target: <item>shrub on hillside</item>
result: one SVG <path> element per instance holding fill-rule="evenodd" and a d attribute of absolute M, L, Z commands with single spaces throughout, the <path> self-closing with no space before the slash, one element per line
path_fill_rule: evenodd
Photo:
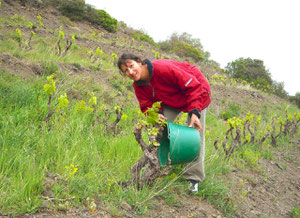
<path fill-rule="evenodd" d="M 152 37 L 151 37 L 147 34 L 141 31 L 135 31 L 133 34 L 133 36 L 136 40 L 143 41 L 147 42 L 155 46 L 156 48 L 157 44 L 155 42 Z"/>
<path fill-rule="evenodd" d="M 285 98 L 289 95 L 288 94 L 284 89 L 284 82 L 279 82 L 273 81 L 272 87 L 274 91 L 274 94 L 280 97 Z"/>
<path fill-rule="evenodd" d="M 270 74 L 266 68 L 265 67 L 263 61 L 256 59 L 246 58 L 240 58 L 227 64 L 225 70 L 230 76 L 234 78 L 241 79 L 249 83 L 253 83 L 255 87 L 262 90 L 271 92 L 271 88 L 273 83 L 273 81 Z"/>
<path fill-rule="evenodd" d="M 300 92 L 298 92 L 294 95 L 296 96 L 290 96 L 289 99 L 290 101 L 295 103 L 298 107 L 300 110 Z"/>
<path fill-rule="evenodd" d="M 85 19 L 89 21 L 94 24 L 100 25 L 101 26 L 105 29 L 110 32 L 116 32 L 118 28 L 118 21 L 114 18 L 113 18 L 104 10 L 97 10 L 92 7 L 93 6 L 87 5 L 86 4 L 86 8 Z"/>
<path fill-rule="evenodd" d="M 85 19 L 94 24 L 101 25 L 100 20 L 99 22 L 98 11 L 94 8 L 92 7 L 94 6 L 92 6 L 88 4 L 87 3 L 85 10 Z"/>
<path fill-rule="evenodd" d="M 184 43 L 178 42 L 174 42 L 173 45 L 173 50 L 178 56 L 183 57 L 189 57 L 193 58 L 196 62 L 204 60 L 203 59 L 203 58 L 199 51 L 190 45 Z"/>
<path fill-rule="evenodd" d="M 118 27 L 118 21 L 114 18 L 111 17 L 106 11 L 102 10 L 98 10 L 98 15 L 99 23 L 102 27 L 110 32 L 116 32 Z"/>
<path fill-rule="evenodd" d="M 298 107 L 300 108 L 300 92 L 297 92 L 295 96 L 295 100 Z"/>
<path fill-rule="evenodd" d="M 239 78 L 248 82 L 248 83 L 255 82 L 260 79 L 260 82 L 264 81 L 268 84 L 270 85 L 272 84 L 272 80 L 270 74 L 266 69 L 264 65 L 263 61 L 256 59 L 246 58 L 240 58 L 236 60 L 229 63 L 226 67 L 226 69 L 230 76 L 234 77 L 235 78 Z"/>
<path fill-rule="evenodd" d="M 158 45 L 160 48 L 161 49 L 164 51 L 171 52 L 172 50 L 172 44 L 170 42 L 166 40 L 166 41 L 159 42 Z"/>
<path fill-rule="evenodd" d="M 174 34 L 169 39 L 158 43 L 159 47 L 163 50 L 168 52 L 172 52 L 176 54 L 181 57 L 188 57 L 192 58 L 196 62 L 200 61 L 209 60 L 208 59 L 210 55 L 209 53 L 204 51 L 199 39 L 192 38 L 191 35 L 185 32 L 186 33 L 184 33 L 180 35 L 176 33 L 172 33 Z"/>
<path fill-rule="evenodd" d="M 58 8 L 62 13 L 64 15 L 68 17 L 73 20 L 84 20 L 85 18 L 85 0 L 63 0 L 65 1 L 60 1 L 59 7 Z"/>
<path fill-rule="evenodd" d="M 90 5 L 85 3 L 85 0 L 45 0 L 46 5 L 47 4 L 51 4 L 52 5 L 62 12 L 62 14 L 68 17 L 72 20 L 86 20 L 92 23 L 92 24 L 96 24 L 101 26 L 105 29 L 110 32 L 116 32 L 118 28 L 118 21 L 114 18 L 111 17 L 106 11 L 102 10 L 98 10 L 94 8 Z"/>
<path fill-rule="evenodd" d="M 23 6 L 27 6 L 29 5 L 31 6 L 38 7 L 42 6 L 43 2 L 42 0 L 17 0 L 15 1 L 19 3 Z M 6 3 L 11 4 L 12 0 L 5 0 Z M 0 3 L 1 5 L 1 1 Z"/>
<path fill-rule="evenodd" d="M 243 80 L 249 83 L 250 84 L 254 84 L 255 87 L 259 89 L 267 92 L 272 93 L 282 98 L 287 98 L 288 94 L 285 90 L 284 88 L 284 84 L 283 82 L 279 82 L 272 80 L 270 73 L 266 69 L 262 60 L 247 58 L 240 58 L 227 64 L 225 70 L 231 77 Z"/>

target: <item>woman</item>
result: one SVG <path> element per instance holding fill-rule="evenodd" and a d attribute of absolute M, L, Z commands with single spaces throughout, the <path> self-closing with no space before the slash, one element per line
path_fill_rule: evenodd
<path fill-rule="evenodd" d="M 197 160 L 186 165 L 183 172 L 183 177 L 189 181 L 191 185 L 191 191 L 194 193 L 198 192 L 198 183 L 202 183 L 205 178 L 204 164 L 205 148 L 205 127 L 206 107 L 210 104 L 211 100 L 210 87 L 208 81 L 197 67 L 188 63 L 179 62 L 171 60 L 163 59 L 156 60 L 152 62 L 148 59 L 142 60 L 133 54 L 125 53 L 118 59 L 118 66 L 122 73 L 134 81 L 133 86 L 142 112 L 146 112 L 148 108 L 151 108 L 153 103 L 159 101 L 163 103 L 159 113 L 160 119 L 167 119 L 172 123 L 181 112 L 189 112 L 189 118 L 188 116 L 189 127 L 193 127 L 200 131 L 201 139 L 201 145 L 200 154 Z"/>

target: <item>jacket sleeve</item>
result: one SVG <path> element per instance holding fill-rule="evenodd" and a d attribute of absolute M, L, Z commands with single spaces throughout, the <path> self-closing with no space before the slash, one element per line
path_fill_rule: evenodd
<path fill-rule="evenodd" d="M 178 88 L 185 94 L 187 100 L 187 104 L 188 104 L 187 110 L 190 111 L 194 109 L 199 109 L 197 110 L 202 111 L 206 105 L 204 104 L 206 103 L 208 98 L 210 98 L 209 93 L 206 89 L 204 85 L 208 85 L 209 84 L 204 84 L 197 80 L 197 78 L 192 74 L 187 72 L 180 68 L 176 66 L 172 66 L 172 68 L 169 72 L 173 74 L 174 79 L 174 83 L 177 84 Z"/>
<path fill-rule="evenodd" d="M 145 89 L 142 88 L 134 85 L 135 93 L 140 106 L 140 108 L 143 113 L 149 110 L 147 109 L 152 107 L 153 101 L 151 97 L 151 93 L 149 93 L 149 90 Z"/>

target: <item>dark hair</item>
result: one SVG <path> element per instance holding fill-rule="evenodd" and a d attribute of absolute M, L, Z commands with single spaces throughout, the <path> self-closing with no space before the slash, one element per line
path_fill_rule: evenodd
<path fill-rule="evenodd" d="M 142 62 L 140 57 L 137 56 L 133 54 L 129 53 L 123 53 L 119 59 L 118 60 L 118 64 L 117 62 L 119 70 L 123 73 L 121 67 L 121 65 L 124 65 L 122 64 L 126 65 L 127 60 L 133 60 L 137 62 Z"/>

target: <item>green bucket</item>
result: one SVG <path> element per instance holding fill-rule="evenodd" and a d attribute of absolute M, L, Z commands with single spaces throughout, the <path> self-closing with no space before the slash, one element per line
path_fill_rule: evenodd
<path fill-rule="evenodd" d="M 168 156 L 170 156 L 171 164 L 172 165 L 191 162 L 197 158 L 199 154 L 200 148 L 200 144 L 201 140 L 199 131 L 194 128 L 189 127 L 176 124 L 167 121 L 167 127 L 163 130 L 163 135 L 160 141 L 160 146 L 158 151 L 158 155 L 161 167 L 165 167 L 168 163 Z"/>

